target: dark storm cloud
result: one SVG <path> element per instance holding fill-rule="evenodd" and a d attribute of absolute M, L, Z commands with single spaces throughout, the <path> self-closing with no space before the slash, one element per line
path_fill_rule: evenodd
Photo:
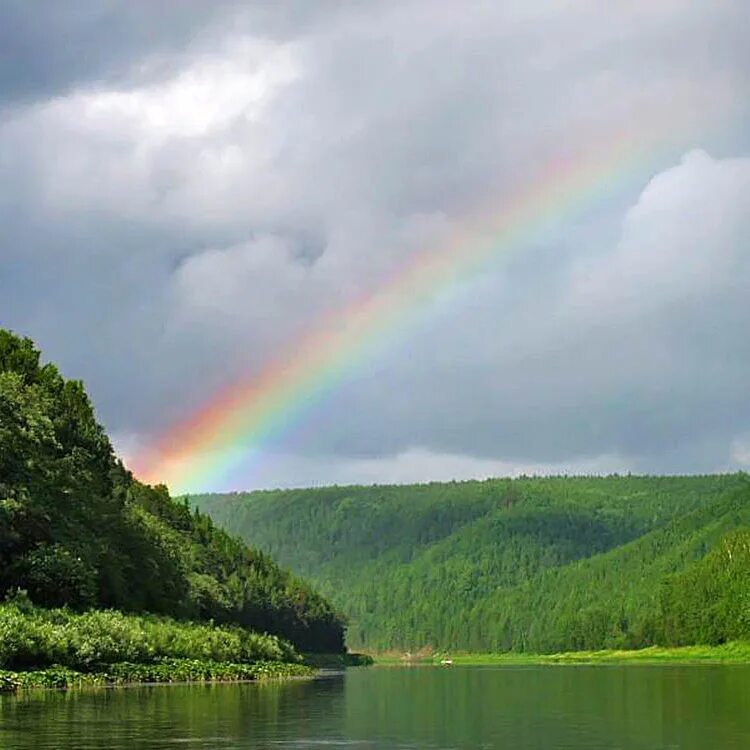
<path fill-rule="evenodd" d="M 750 316 L 747 305 L 748 171 L 746 156 L 748 5 L 671 0 L 600 6 L 585 2 L 213 3 L 13 3 L 3 6 L 1 84 L 5 93 L 0 121 L 0 311 L 3 323 L 33 336 L 69 375 L 87 379 L 103 419 L 124 444 L 147 439 L 240 373 L 255 371 L 285 350 L 320 316 L 337 311 L 390 276 L 412 252 L 441 244 L 476 211 L 500 211 L 508 196 L 552 159 L 580 154 L 608 133 L 669 129 L 669 143 L 623 187 L 580 217 L 529 243 L 519 255 L 441 299 L 423 322 L 393 336 L 271 450 L 279 454 L 273 471 L 237 475 L 237 484 L 409 478 L 536 468 L 686 470 L 732 467 L 750 461 L 750 422 L 743 386 L 750 377 L 750 353 L 742 322 Z"/>
<path fill-rule="evenodd" d="M 238 0 L 168 0 L 161 2 L 150 0 L 68 0 L 64 3 L 52 0 L 5 0 L 0 11 L 0 100 L 3 106 L 63 94 L 77 87 L 149 81 L 172 72 L 189 57 L 191 48 L 209 47 L 226 32 L 246 32 L 273 38 L 290 37 L 334 11 L 339 3 L 325 1 L 314 3 L 292 0 L 281 5 L 271 2 L 249 3 Z"/>
<path fill-rule="evenodd" d="M 62 3 L 51 0 L 9 0 L 2 5 L 0 29 L 0 47 L 3 51 L 0 67 L 0 94 L 6 106 L 14 100 L 26 100 L 62 94 L 78 85 L 88 85 L 101 81 L 122 81 L 133 75 L 145 55 L 178 50 L 217 12 L 207 4 L 195 2 L 173 3 L 150 3 L 88 2 L 84 0 Z"/>

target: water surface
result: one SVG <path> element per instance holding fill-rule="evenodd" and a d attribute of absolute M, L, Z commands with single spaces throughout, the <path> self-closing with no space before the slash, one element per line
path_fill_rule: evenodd
<path fill-rule="evenodd" d="M 506 748 L 510 750 L 742 750 L 750 749 L 750 667 L 726 666 L 567 666 L 369 668 L 309 681 L 261 684 L 155 687 L 35 693 L 0 698 L 0 748 L 11 750 L 136 750 L 140 748 L 296 749 L 307 748 L 389 749 L 428 748 Z"/>

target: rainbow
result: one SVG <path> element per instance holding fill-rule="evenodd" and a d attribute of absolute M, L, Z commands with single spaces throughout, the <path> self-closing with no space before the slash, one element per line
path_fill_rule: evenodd
<path fill-rule="evenodd" d="M 440 246 L 417 253 L 375 290 L 321 321 L 300 341 L 257 374 L 229 385 L 178 424 L 168 430 L 133 462 L 134 474 L 148 483 L 164 482 L 177 492 L 214 490 L 239 465 L 261 458 L 268 445 L 291 429 L 300 417 L 355 369 L 376 345 L 403 330 L 403 321 L 428 308 L 441 295 L 482 272 L 497 258 L 511 256 L 548 228 L 583 211 L 635 180 L 643 178 L 644 170 L 655 163 L 663 150 L 663 141 L 645 133 L 639 138 L 630 133 L 617 135 L 604 144 L 589 147 L 585 155 L 550 163 L 540 174 L 501 203 L 498 210 L 478 212 L 478 217 Z"/>

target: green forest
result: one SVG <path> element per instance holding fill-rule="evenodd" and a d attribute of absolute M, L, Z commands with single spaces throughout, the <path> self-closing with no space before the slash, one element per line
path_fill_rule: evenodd
<path fill-rule="evenodd" d="M 528 477 L 401 486 L 338 487 L 192 496 L 172 499 L 166 487 L 140 484 L 116 457 L 81 382 L 65 379 L 54 365 L 44 363 L 32 342 L 0 329 L 0 601 L 0 666 L 18 668 L 33 665 L 79 670 L 151 659 L 152 669 L 207 670 L 212 674 L 246 674 L 217 666 L 225 662 L 297 662 L 297 652 L 343 653 L 346 625 L 349 646 L 377 651 L 433 649 L 475 652 L 555 652 L 721 643 L 750 639 L 750 480 L 745 474 L 689 476 Z M 204 666 L 183 662 L 195 656 Z"/>
<path fill-rule="evenodd" d="M 481 652 L 551 652 L 660 645 L 715 644 L 750 638 L 750 483 L 745 474 L 659 477 L 639 476 L 522 478 L 399 486 L 357 486 L 192 496 L 189 501 L 224 527 L 314 582 L 349 619 L 349 646 L 377 651 L 434 649 Z"/>
<path fill-rule="evenodd" d="M 64 608 L 71 613 L 102 609 L 133 613 L 121 632 L 182 633 L 174 623 L 193 621 L 243 628 L 284 638 L 301 651 L 333 653 L 344 651 L 344 622 L 330 603 L 303 580 L 276 565 L 272 558 L 216 527 L 208 515 L 190 508 L 186 501 L 174 502 L 164 486 L 149 487 L 137 481 L 116 457 L 81 382 L 65 379 L 53 364 L 43 364 L 33 342 L 0 329 L 0 598 L 29 600 L 33 616 L 13 603 L 0 608 L 0 632 L 7 646 L 13 632 L 28 632 L 28 638 L 12 653 L 0 652 L 0 665 L 27 659 L 48 628 L 38 608 Z M 68 636 L 90 620 L 69 620 L 58 612 L 53 621 L 66 620 Z M 143 613 L 162 616 L 161 626 L 145 625 L 134 616 Z M 208 630 L 192 628 L 193 644 L 208 638 Z M 294 652 L 277 648 L 273 640 L 266 643 L 279 658 Z M 25 616 L 28 631 L 19 630 L 18 621 Z M 152 655 L 160 651 L 153 642 L 149 648 Z M 52 645 L 43 653 L 56 653 Z"/>

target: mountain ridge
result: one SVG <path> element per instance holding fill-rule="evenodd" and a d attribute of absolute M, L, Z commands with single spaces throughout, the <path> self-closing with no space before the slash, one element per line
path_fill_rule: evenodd
<path fill-rule="evenodd" d="M 674 577 L 688 572 L 715 548 L 725 534 L 750 526 L 750 483 L 744 473 L 719 475 L 673 476 L 546 477 L 406 485 L 353 486 L 190 496 L 189 501 L 222 525 L 311 579 L 349 617 L 349 642 L 352 647 L 376 650 L 413 649 L 423 646 L 474 651 L 550 651 L 612 647 L 634 648 L 655 643 L 684 642 L 679 632 L 665 628 L 664 591 L 675 591 Z M 730 622 L 723 629 L 736 632 Z"/>

